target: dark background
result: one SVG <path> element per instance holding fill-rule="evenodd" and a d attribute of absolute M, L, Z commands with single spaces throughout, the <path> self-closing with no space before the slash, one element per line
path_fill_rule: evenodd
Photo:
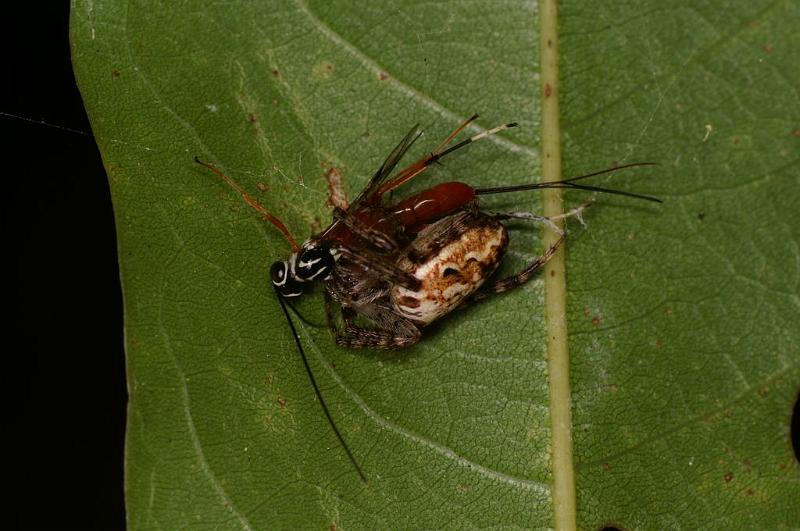
<path fill-rule="evenodd" d="M 126 400 L 121 299 L 113 216 L 108 184 L 72 72 L 68 36 L 68 2 L 24 2 L 4 14 L 0 130 L 2 134 L 3 193 L 2 225 L 13 301 L 11 321 L 4 327 L 11 335 L 4 349 L 3 388 L 11 420 L 2 430 L 13 446 L 8 458 L 12 473 L 3 478 L 18 500 L 8 506 L 16 513 L 3 519 L 21 529 L 115 529 L 124 528 L 123 447 Z M 8 113 L 35 121 L 8 117 Z"/>

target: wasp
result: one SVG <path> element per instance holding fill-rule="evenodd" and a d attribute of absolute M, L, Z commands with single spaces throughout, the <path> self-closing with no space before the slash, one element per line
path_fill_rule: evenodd
<path fill-rule="evenodd" d="M 306 371 L 329 424 L 362 481 L 366 482 L 366 476 L 339 431 L 324 401 L 287 308 L 287 302 L 308 292 L 311 286 L 320 282 L 324 286 L 327 323 L 336 344 L 344 347 L 389 349 L 406 348 L 418 342 L 425 327 L 459 307 L 512 289 L 525 283 L 552 257 L 566 237 L 552 219 L 528 212 L 490 213 L 480 210 L 478 196 L 547 188 L 570 188 L 621 195 L 658 202 L 656 197 L 599 187 L 576 182 L 604 173 L 653 163 L 635 163 L 555 182 L 479 188 L 460 182 L 443 182 L 397 202 L 387 199 L 390 194 L 451 153 L 472 143 L 518 125 L 508 123 L 481 132 L 454 144 L 456 137 L 479 116 L 475 114 L 461 124 L 431 152 L 396 173 L 394 169 L 423 132 L 415 125 L 391 152 L 352 203 L 345 207 L 334 207 L 332 224 L 299 245 L 284 223 L 232 179 L 210 163 L 194 160 L 212 171 L 239 194 L 245 202 L 282 233 L 293 251 L 287 260 L 274 262 L 270 269 L 271 283 L 292 332 Z M 500 279 L 493 278 L 508 247 L 509 235 L 503 220 L 520 219 L 548 224 L 562 235 L 560 239 L 518 273 Z M 562 216 L 578 215 L 583 206 Z"/>

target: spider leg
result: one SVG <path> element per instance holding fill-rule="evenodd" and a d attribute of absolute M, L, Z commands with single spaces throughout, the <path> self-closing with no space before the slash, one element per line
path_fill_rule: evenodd
<path fill-rule="evenodd" d="M 530 264 L 518 273 L 494 282 L 490 285 L 484 286 L 470 298 L 471 302 L 479 301 L 492 295 L 507 291 L 525 283 L 552 258 L 558 248 L 565 240 L 566 236 L 562 235 L 558 241 L 547 249 L 544 254 L 540 256 Z"/>
<path fill-rule="evenodd" d="M 496 293 L 502 293 L 525 283 L 550 260 L 566 238 L 565 230 L 558 226 L 555 222 L 571 217 L 575 217 L 583 224 L 581 216 L 591 203 L 584 203 L 568 212 L 550 218 L 529 212 L 511 212 L 504 214 L 493 214 L 494 219 L 500 220 L 507 219 L 522 219 L 545 224 L 561 236 L 556 243 L 550 246 L 545 253 L 517 274 L 498 280 L 487 286 L 483 286 L 477 293 L 471 297 L 470 301 L 478 301 Z"/>
<path fill-rule="evenodd" d="M 369 304 L 359 307 L 358 312 L 348 307 L 342 307 L 342 327 L 337 326 L 332 305 L 333 299 L 330 293 L 326 290 L 325 299 L 325 307 L 326 315 L 333 338 L 337 345 L 348 348 L 359 348 L 396 349 L 408 347 L 418 342 L 421 336 L 419 328 L 411 322 L 390 309 L 377 304 Z M 354 319 L 356 315 L 360 315 L 372 322 L 376 326 L 372 328 L 361 327 L 355 324 Z"/>
<path fill-rule="evenodd" d="M 398 268 L 392 261 L 388 260 L 382 255 L 373 252 L 366 249 L 353 249 L 345 245 L 338 245 L 333 248 L 333 252 L 339 255 L 339 259 L 344 259 L 351 265 L 359 269 L 361 273 L 373 278 L 380 279 L 414 290 L 419 289 L 420 281 L 411 274 Z"/>
<path fill-rule="evenodd" d="M 518 219 L 532 221 L 544 224 L 562 237 L 565 233 L 566 229 L 562 229 L 556 222 L 562 220 L 572 217 L 575 217 L 581 224 L 585 226 L 582 216 L 584 210 L 592 205 L 590 202 L 586 202 L 567 212 L 556 216 L 548 217 L 528 212 L 518 212 L 498 213 L 490 214 L 490 216 L 497 220 Z"/>
<path fill-rule="evenodd" d="M 500 214 L 493 214 L 492 217 L 497 220 L 514 219 L 520 219 L 543 223 L 560 235 L 559 240 L 548 248 L 544 253 L 521 271 L 516 274 L 496 281 L 483 287 L 470 298 L 470 302 L 476 302 L 495 294 L 510 290 L 526 282 L 549 261 L 566 238 L 565 230 L 558 226 L 555 222 L 571 217 L 575 217 L 583 223 L 581 216 L 584 210 L 589 207 L 592 203 L 584 203 L 565 213 L 551 217 L 547 217 L 527 212 L 515 212 Z"/>
<path fill-rule="evenodd" d="M 565 230 L 554 222 L 573 217 L 577 218 L 583 224 L 582 214 L 592 203 L 584 203 L 568 212 L 551 217 L 542 216 L 529 212 L 510 212 L 503 214 L 491 214 L 495 220 L 514 219 L 522 219 L 539 223 L 543 223 L 552 229 L 561 236 L 556 243 L 550 246 L 545 253 L 517 274 L 498 280 L 482 288 L 470 298 L 470 302 L 476 302 L 492 295 L 513 289 L 525 283 L 550 260 L 566 238 Z"/>

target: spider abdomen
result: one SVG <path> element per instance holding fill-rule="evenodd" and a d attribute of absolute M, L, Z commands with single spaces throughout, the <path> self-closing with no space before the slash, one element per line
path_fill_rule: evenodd
<path fill-rule="evenodd" d="M 450 312 L 477 291 L 499 266 L 508 243 L 507 229 L 499 222 L 480 212 L 464 210 L 447 217 L 423 229 L 396 263 L 398 267 L 410 273 L 422 283 L 416 291 L 399 285 L 392 286 L 390 294 L 393 305 L 398 313 L 418 325 L 425 326 Z"/>

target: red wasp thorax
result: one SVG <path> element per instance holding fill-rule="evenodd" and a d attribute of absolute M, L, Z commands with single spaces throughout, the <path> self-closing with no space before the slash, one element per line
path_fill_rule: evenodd
<path fill-rule="evenodd" d="M 382 206 L 378 198 L 371 204 L 352 214 L 355 219 L 362 227 L 382 233 L 390 237 L 398 237 L 402 234 L 415 234 L 426 226 L 459 209 L 473 202 L 476 197 L 474 188 L 466 183 L 456 182 L 447 182 L 432 187 L 407 198 L 391 206 Z M 341 243 L 351 243 L 356 236 L 350 228 L 340 221 L 334 221 L 331 226 L 318 236 L 317 240 L 335 240 Z"/>

